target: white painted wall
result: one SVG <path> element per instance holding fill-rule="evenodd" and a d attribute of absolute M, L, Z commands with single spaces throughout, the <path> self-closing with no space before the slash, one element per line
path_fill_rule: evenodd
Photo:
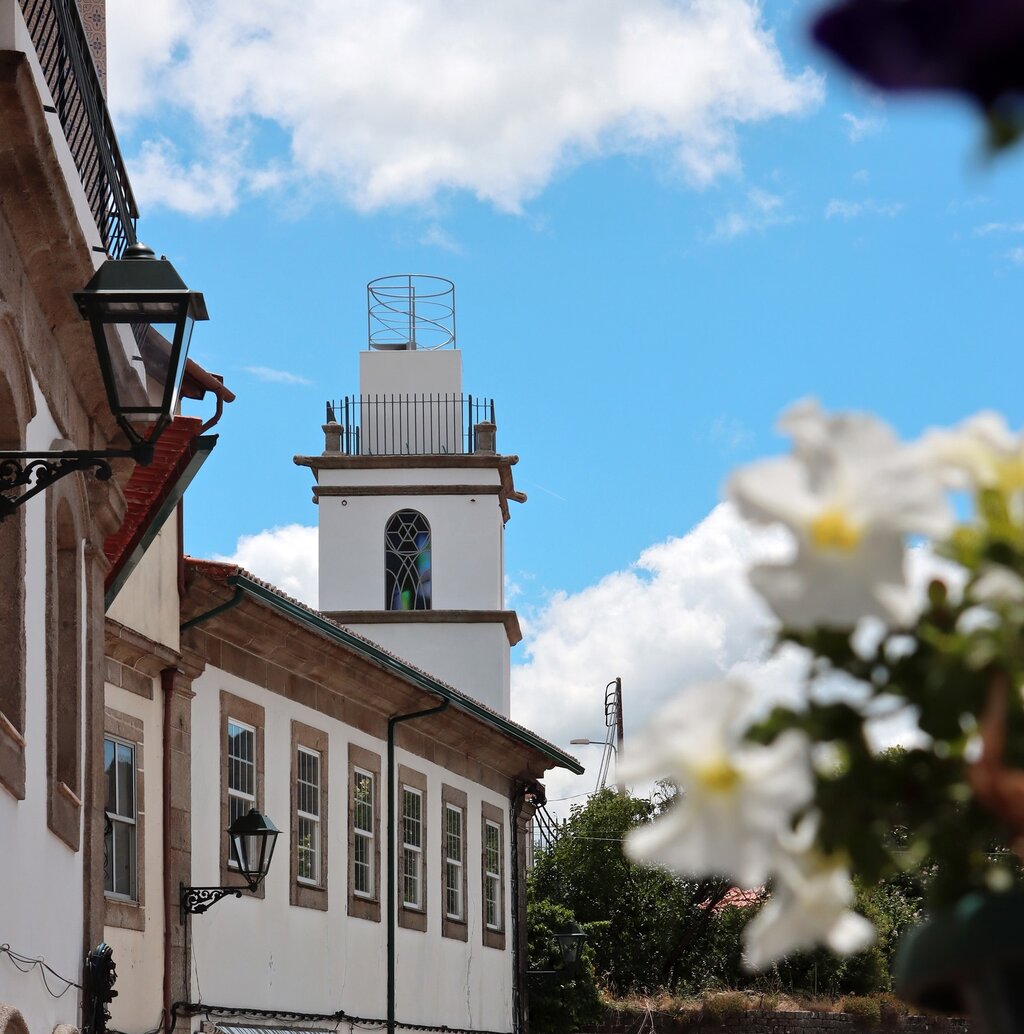
<path fill-rule="evenodd" d="M 347 916 L 347 743 L 353 742 L 381 755 L 383 803 L 387 743 L 209 666 L 194 684 L 192 729 L 193 771 L 192 859 L 194 885 L 214 885 L 219 882 L 220 818 L 220 691 L 224 689 L 265 707 L 265 779 L 261 794 L 264 811 L 283 830 L 266 885 L 266 898 L 225 899 L 203 915 L 191 918 L 195 967 L 204 1000 L 228 1005 L 321 1012 L 344 1011 L 373 1019 L 386 1016 L 386 922 L 371 922 Z M 495 804 L 507 818 L 508 802 L 491 791 L 449 773 L 434 764 L 399 751 L 399 761 L 428 775 L 428 931 L 398 930 L 398 1017 L 409 1022 L 437 1022 L 502 1031 L 511 1029 L 512 968 L 510 894 L 506 888 L 507 950 L 499 951 L 482 945 L 480 842 L 481 800 Z M 289 905 L 291 729 L 292 718 L 329 732 L 329 910 L 324 912 Z M 467 792 L 467 847 L 469 940 L 464 942 L 441 938 L 440 821 L 442 781 Z M 382 879 L 385 868 L 386 802 L 381 827 Z M 510 838 L 506 827 L 506 881 Z"/>
<path fill-rule="evenodd" d="M 446 496 L 397 494 L 385 496 L 325 496 L 319 500 L 320 610 L 385 610 L 385 528 L 390 517 L 400 509 L 415 509 L 425 516 L 431 527 L 432 603 L 435 610 L 461 609 L 500 610 L 503 605 L 503 580 L 501 566 L 503 528 L 501 510 L 495 495 L 460 495 Z M 431 483 L 431 471 L 421 471 L 424 483 Z"/>
<path fill-rule="evenodd" d="M 82 852 L 73 852 L 47 826 L 46 661 L 46 501 L 44 493 L 26 503 L 26 714 L 25 718 L 26 798 L 18 803 L 0 786 L 0 940 L 22 955 L 44 958 L 56 972 L 73 981 L 81 981 L 83 926 L 83 875 Z M 51 1031 L 57 1023 L 78 1024 L 78 993 L 72 988 L 60 1000 L 49 996 L 37 970 L 23 975 L 4 957 L 0 957 L 0 1001 L 12 1004 L 22 1012 L 32 1034 Z M 26 449 L 47 451 L 59 433 L 36 382 L 32 383 L 38 411 L 26 430 Z M 65 985 L 50 978 L 56 991 Z M 84 746 L 84 706 L 81 742 Z M 86 652 L 83 647 L 83 677 Z"/>
<path fill-rule="evenodd" d="M 486 623 L 352 624 L 346 626 L 504 715 L 510 714 L 510 659 L 508 638 L 503 622 Z"/>
<path fill-rule="evenodd" d="M 162 795 L 162 754 L 163 720 L 160 684 L 156 679 L 152 701 L 108 683 L 105 688 L 105 705 L 139 719 L 144 724 L 144 743 L 136 755 L 137 771 L 144 773 L 144 794 L 138 800 L 138 810 L 145 823 L 144 852 L 138 864 L 145 886 L 144 898 L 145 930 L 137 931 L 109 926 L 104 927 L 104 938 L 112 948 L 118 975 L 118 996 L 111 1005 L 111 1026 L 121 1031 L 147 1031 L 158 1027 L 163 999 L 163 933 L 164 929 Z"/>
<path fill-rule="evenodd" d="M 172 513 L 141 560 L 122 587 L 108 612 L 110 617 L 155 641 L 177 650 L 179 645 L 179 601 L 177 585 L 178 561 L 178 546 L 177 523 Z"/>

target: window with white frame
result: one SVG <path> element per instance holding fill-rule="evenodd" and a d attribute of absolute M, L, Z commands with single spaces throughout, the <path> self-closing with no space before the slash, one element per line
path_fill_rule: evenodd
<path fill-rule="evenodd" d="M 374 778 L 373 774 L 356 767 L 353 773 L 352 823 L 353 827 L 353 889 L 355 894 L 361 897 L 374 897 Z"/>
<path fill-rule="evenodd" d="M 107 895 L 131 901 L 137 900 L 137 835 L 135 746 L 113 738 L 104 738 L 104 771 L 106 785 L 104 863 L 104 890 Z"/>
<path fill-rule="evenodd" d="M 300 882 L 316 886 L 321 880 L 320 866 L 321 760 L 319 752 L 299 745 L 296 760 L 296 815 L 297 819 L 296 834 L 297 868 L 296 877 Z"/>
<path fill-rule="evenodd" d="M 447 919 L 464 920 L 463 883 L 464 849 L 464 810 L 447 802 L 445 808 L 445 907 Z"/>
<path fill-rule="evenodd" d="M 423 794 L 419 789 L 403 786 L 402 791 L 403 880 L 403 905 L 408 908 L 423 909 L 423 897 L 422 861 L 423 857 Z"/>
<path fill-rule="evenodd" d="M 485 923 L 488 929 L 501 930 L 501 828 L 497 823 L 485 819 L 484 828 L 485 837 L 484 854 L 484 883 Z"/>
<path fill-rule="evenodd" d="M 248 814 L 249 810 L 256 807 L 256 733 L 253 727 L 229 716 L 227 723 L 228 803 L 228 820 L 229 826 L 238 818 Z M 237 863 L 232 856 L 228 864 L 233 868 L 237 868 Z"/>

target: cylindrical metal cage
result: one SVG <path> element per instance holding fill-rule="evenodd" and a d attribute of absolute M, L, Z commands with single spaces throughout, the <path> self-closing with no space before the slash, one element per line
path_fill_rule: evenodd
<path fill-rule="evenodd" d="M 371 349 L 381 350 L 437 349 L 455 345 L 455 288 L 453 282 L 445 278 L 421 274 L 401 274 L 377 278 L 367 285 L 368 301 L 368 344 Z"/>

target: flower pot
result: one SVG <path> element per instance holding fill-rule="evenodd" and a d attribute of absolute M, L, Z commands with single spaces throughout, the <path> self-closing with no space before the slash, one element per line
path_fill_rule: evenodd
<path fill-rule="evenodd" d="M 938 912 L 905 934 L 897 952 L 894 977 L 896 993 L 908 1004 L 940 1012 L 969 1014 L 972 1021 L 972 1034 L 1016 1034 L 1024 1029 L 1024 893 L 1015 891 L 1002 893 L 971 892 L 950 908 Z"/>

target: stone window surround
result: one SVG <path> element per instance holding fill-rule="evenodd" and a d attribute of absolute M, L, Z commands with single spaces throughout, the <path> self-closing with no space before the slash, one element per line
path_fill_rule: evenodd
<path fill-rule="evenodd" d="M 488 947 L 504 950 L 506 946 L 506 935 L 505 931 L 507 867 L 505 853 L 505 820 L 502 810 L 489 802 L 483 801 L 481 805 L 481 911 L 483 936 L 483 944 Z M 486 919 L 487 859 L 487 827 L 489 823 L 497 826 L 499 833 L 499 871 L 500 875 L 498 903 L 498 913 L 500 925 L 498 929 L 489 928 Z"/>
<path fill-rule="evenodd" d="M 468 799 L 466 792 L 443 783 L 442 787 L 440 807 L 441 829 L 440 838 L 440 874 L 442 937 L 468 941 L 468 864 L 469 853 L 467 811 Z M 446 841 L 446 818 L 448 805 L 460 808 L 463 817 L 462 826 L 463 843 L 462 854 L 462 888 L 463 918 L 458 920 L 448 917 L 446 897 L 446 872 L 447 868 Z"/>
<path fill-rule="evenodd" d="M 104 734 L 135 746 L 135 787 L 136 833 L 135 840 L 136 862 L 136 901 L 130 901 L 105 895 L 105 925 L 130 930 L 145 931 L 145 775 L 144 752 L 144 724 L 140 719 L 109 707 L 104 707 Z"/>
<path fill-rule="evenodd" d="M 398 795 L 397 816 L 399 835 L 398 882 L 398 926 L 425 933 L 428 925 L 429 883 L 429 827 L 428 784 L 426 775 L 399 763 L 398 768 Z M 422 901 L 422 907 L 416 908 L 404 905 L 404 840 L 402 836 L 402 794 L 405 787 L 418 790 L 421 795 L 421 870 L 420 874 Z"/>
<path fill-rule="evenodd" d="M 81 848 L 82 787 L 82 733 L 83 659 L 82 624 L 85 607 L 82 520 L 82 499 L 73 486 L 60 482 L 49 487 L 46 496 L 46 675 L 47 697 L 47 821 L 49 829 L 74 852 Z M 67 443 L 60 441 L 53 444 L 58 449 Z"/>
<path fill-rule="evenodd" d="M 222 885 L 245 885 L 237 869 L 229 866 L 229 839 L 226 832 L 229 825 L 228 786 L 228 720 L 234 719 L 252 727 L 255 731 L 256 774 L 255 807 L 262 810 L 263 804 L 265 752 L 264 747 L 265 712 L 264 707 L 224 690 L 220 691 L 220 703 L 221 824 L 218 833 L 220 877 Z M 253 896 L 259 898 L 265 898 L 265 887 L 262 881 Z"/>
<path fill-rule="evenodd" d="M 347 882 L 348 915 L 375 922 L 381 922 L 381 850 L 380 837 L 381 815 L 381 756 L 350 741 L 348 745 L 348 805 L 347 828 L 348 866 Z M 374 896 L 369 898 L 355 894 L 354 853 L 354 792 L 356 767 L 373 775 L 374 869 Z"/>
<path fill-rule="evenodd" d="M 0 785 L 17 800 L 25 799 L 25 647 L 26 511 L 21 507 L 0 526 L 0 579 L 5 584 L 4 598 L 0 605 L 5 617 L 0 622 L 0 651 L 5 658 L 6 680 L 0 691 Z M 8 329 L 0 323 L 0 450 L 18 451 L 25 449 L 25 429 L 35 410 L 23 358 Z"/>
<path fill-rule="evenodd" d="M 324 911 L 328 910 L 328 856 L 329 832 L 328 789 L 329 785 L 328 748 L 329 738 L 327 733 L 293 719 L 291 725 L 291 814 L 290 875 L 290 905 L 315 909 Z M 319 842 L 319 883 L 315 886 L 298 880 L 298 749 L 300 745 L 319 754 L 320 831 Z"/>

